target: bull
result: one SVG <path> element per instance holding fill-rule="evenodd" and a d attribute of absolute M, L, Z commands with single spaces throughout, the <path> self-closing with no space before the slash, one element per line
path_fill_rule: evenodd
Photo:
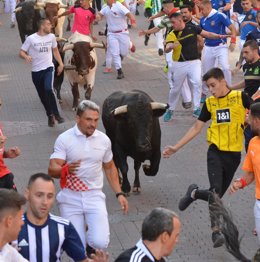
<path fill-rule="evenodd" d="M 65 8 L 67 8 L 68 7 L 61 2 L 62 1 L 56 0 L 46 0 L 46 1 L 41 3 L 37 3 L 37 6 L 45 9 L 45 17 L 49 19 L 52 25 L 53 33 L 60 38 L 62 38 L 63 34 L 63 27 L 65 19 L 65 17 L 63 16 L 55 20 L 54 17 L 55 17 L 65 12 Z"/>
<path fill-rule="evenodd" d="M 40 21 L 41 17 L 39 8 L 36 3 L 35 4 L 32 0 L 27 2 L 22 2 L 18 4 L 15 10 L 19 33 L 21 40 L 22 43 L 24 43 L 27 36 L 28 36 L 38 31 L 38 22 Z"/>
<path fill-rule="evenodd" d="M 143 164 L 143 170 L 146 176 L 154 176 L 158 173 L 161 156 L 161 132 L 158 118 L 163 115 L 168 107 L 168 105 L 162 103 L 154 102 L 144 91 L 134 90 L 130 92 L 124 92 L 118 91 L 111 94 L 103 103 L 102 116 L 102 120 L 107 134 L 111 141 L 115 164 L 122 174 L 122 191 L 126 193 L 130 193 L 131 187 L 127 175 L 128 170 L 127 157 L 129 156 L 134 159 L 135 177 L 133 187 L 133 192 L 139 192 L 140 190 L 139 170 L 143 161 L 150 160 L 150 165 Z"/>
<path fill-rule="evenodd" d="M 90 100 L 92 91 L 94 86 L 95 80 L 95 76 L 97 65 L 97 58 L 96 53 L 94 48 L 105 48 L 104 43 L 93 43 L 91 37 L 83 35 L 76 32 L 69 38 L 69 43 L 65 45 L 63 51 L 65 51 L 64 63 L 65 65 L 65 73 L 69 81 L 72 88 L 73 100 L 73 110 L 76 110 L 80 98 L 78 86 L 83 86 L 85 90 L 85 98 Z"/>

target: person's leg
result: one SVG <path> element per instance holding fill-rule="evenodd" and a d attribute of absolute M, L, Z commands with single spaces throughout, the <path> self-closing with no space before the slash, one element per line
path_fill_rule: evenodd
<path fill-rule="evenodd" d="M 66 219 L 67 219 L 72 223 L 76 230 L 79 235 L 83 245 L 86 249 L 86 226 L 84 216 L 81 193 L 80 192 L 72 191 L 67 189 L 63 189 L 65 190 L 60 191 L 57 196 L 57 201 L 61 216 Z"/>
<path fill-rule="evenodd" d="M 204 46 L 202 53 L 201 61 L 202 67 L 202 75 L 206 74 L 211 68 L 215 67 L 216 58 L 215 55 L 215 47 L 212 47 Z M 204 82 L 202 85 L 202 94 L 207 95 L 208 93 L 208 88 Z"/>
<path fill-rule="evenodd" d="M 160 55 L 163 55 L 164 46 L 163 44 L 164 40 L 163 36 L 164 34 L 163 30 L 161 30 L 155 34 L 156 38 L 156 43 L 158 51 L 159 56 Z M 160 18 L 155 18 L 153 21 L 155 27 L 159 25 L 161 22 L 161 18 L 159 17 Z"/>
<path fill-rule="evenodd" d="M 11 19 L 11 28 L 14 28 L 16 19 L 16 16 L 14 11 L 16 6 L 16 0 L 10 0 L 10 5 Z"/>
<path fill-rule="evenodd" d="M 222 45 L 224 46 L 220 46 L 216 47 L 216 51 L 218 55 L 217 60 L 218 58 L 218 64 L 223 71 L 225 78 L 229 87 L 230 86 L 232 85 L 232 78 L 231 73 L 228 56 L 228 46 L 226 45 Z"/>
<path fill-rule="evenodd" d="M 256 200 L 254 207 L 254 211 L 255 223 L 257 236 L 259 245 L 260 245 L 260 201 L 258 200 Z"/>
<path fill-rule="evenodd" d="M 190 108 L 192 104 L 191 103 L 192 99 L 190 87 L 188 83 L 188 79 L 186 78 L 185 78 L 182 89 L 181 88 L 181 93 L 183 102 L 182 104 L 185 109 L 186 109 Z"/>
<path fill-rule="evenodd" d="M 126 57 L 128 53 L 130 46 L 130 39 L 128 34 L 120 33 L 118 34 L 119 46 L 120 54 L 122 57 Z"/>
<path fill-rule="evenodd" d="M 193 116 L 198 117 L 200 113 L 200 109 L 201 91 L 202 86 L 201 73 L 201 62 L 198 58 L 198 60 L 191 61 L 189 65 L 188 80 L 192 87 L 193 95 L 193 103 L 194 107 L 193 109 L 194 111 Z"/>
<path fill-rule="evenodd" d="M 109 48 L 113 61 L 114 65 L 117 71 L 119 69 L 122 67 L 121 64 L 120 51 L 119 46 L 119 42 L 116 36 L 116 34 L 110 34 L 107 36 L 108 46 L 108 50 Z"/>
<path fill-rule="evenodd" d="M 0 188 L 12 189 L 16 191 L 17 191 L 16 185 L 15 185 L 14 181 L 14 177 L 12 173 L 10 173 L 0 178 Z"/>
<path fill-rule="evenodd" d="M 52 114 L 56 116 L 59 116 L 59 112 L 58 110 L 56 98 L 53 89 L 53 84 L 54 72 L 52 67 L 45 70 L 44 81 L 44 87 L 46 99 L 47 105 Z"/>
<path fill-rule="evenodd" d="M 46 100 L 46 98 L 44 88 L 44 83 L 43 79 L 44 73 L 43 71 L 38 71 L 40 72 L 32 72 L 32 80 L 34 84 L 39 97 L 43 106 L 44 106 L 46 113 L 47 116 L 49 116 L 51 115 L 51 111 L 48 106 Z"/>
<path fill-rule="evenodd" d="M 91 192 L 86 192 L 86 196 L 83 200 L 83 204 L 85 215 L 85 221 L 88 226 L 87 237 L 87 245 L 94 249 L 106 249 L 109 243 L 109 238 L 110 234 L 109 229 L 108 216 L 106 206 L 106 198 L 104 193 L 100 190 L 94 190 Z"/>

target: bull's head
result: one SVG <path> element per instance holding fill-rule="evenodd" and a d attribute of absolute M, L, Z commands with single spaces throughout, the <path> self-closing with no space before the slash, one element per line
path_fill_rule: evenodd
<path fill-rule="evenodd" d="M 30 2 L 24 2 L 18 5 L 18 6 L 14 11 L 16 14 L 21 13 L 22 13 L 23 21 L 24 26 L 27 31 L 32 32 L 33 30 L 33 22 L 35 15 L 35 10 L 39 10 L 39 9 L 33 1 L 28 1 Z"/>
<path fill-rule="evenodd" d="M 73 55 L 72 60 L 75 67 L 75 69 L 78 73 L 79 75 L 84 76 L 88 74 L 90 69 L 93 69 L 95 65 L 95 62 L 93 58 L 90 53 L 93 49 L 94 48 L 104 48 L 104 44 L 94 43 L 92 43 L 80 41 L 73 44 L 69 44 L 64 46 L 63 50 L 64 52 L 67 50 L 71 50 L 73 51 Z"/>
<path fill-rule="evenodd" d="M 153 132 L 153 128 L 155 124 L 154 118 L 157 118 L 164 114 L 169 105 L 161 103 L 155 102 L 151 102 L 143 101 L 142 97 L 138 96 L 135 100 L 128 104 L 120 106 L 114 109 L 112 113 L 116 119 L 120 119 L 127 122 L 126 125 L 131 131 L 131 135 L 134 136 L 134 140 L 136 143 L 135 148 L 136 146 L 136 151 L 141 153 L 151 151 L 152 147 L 151 141 Z"/>

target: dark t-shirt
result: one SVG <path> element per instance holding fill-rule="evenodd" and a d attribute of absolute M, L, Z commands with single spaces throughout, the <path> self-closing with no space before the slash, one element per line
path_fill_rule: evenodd
<path fill-rule="evenodd" d="M 208 110 L 206 104 L 207 103 L 204 103 L 199 117 L 198 116 L 198 120 L 205 122 L 209 121 L 211 118 L 211 114 Z M 251 96 L 250 98 L 246 93 L 242 92 L 242 102 L 244 107 L 248 109 L 249 109 L 252 102 Z M 229 94 L 228 92 L 227 96 Z"/>
<path fill-rule="evenodd" d="M 168 35 L 166 39 L 166 43 L 169 43 L 177 41 L 181 44 L 178 48 L 180 48 L 180 56 L 176 58 L 175 62 L 176 61 L 180 62 L 194 60 L 199 59 L 199 56 L 197 44 L 197 35 L 199 35 L 202 31 L 203 30 L 199 27 L 194 25 L 188 24 L 186 24 L 184 29 L 181 31 L 173 31 Z"/>
<path fill-rule="evenodd" d="M 258 60 L 258 61 L 252 64 L 246 63 L 243 65 L 243 69 L 245 82 L 245 88 L 244 90 L 251 98 L 260 86 L 260 60 Z"/>

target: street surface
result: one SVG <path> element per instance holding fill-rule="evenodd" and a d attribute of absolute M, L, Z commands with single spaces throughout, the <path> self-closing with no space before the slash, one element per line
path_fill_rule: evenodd
<path fill-rule="evenodd" d="M 111 240 L 108 250 L 110 254 L 110 261 L 114 261 L 118 254 L 124 250 L 133 246 L 140 237 L 140 229 L 143 218 L 152 208 L 160 206 L 172 209 L 178 213 L 182 221 L 182 230 L 179 242 L 169 260 L 173 262 L 227 262 L 236 261 L 223 247 L 216 249 L 212 248 L 210 225 L 207 204 L 197 200 L 184 212 L 178 211 L 178 201 L 184 194 L 189 184 L 194 183 L 206 188 L 209 186 L 207 177 L 206 160 L 207 144 L 205 140 L 206 132 L 206 127 L 199 136 L 170 159 L 162 159 L 159 172 L 156 177 L 146 177 L 141 169 L 141 181 L 142 191 L 139 195 L 131 194 L 128 199 L 130 208 L 128 216 L 122 215 L 119 205 L 106 180 L 104 188 L 107 198 L 107 203 L 111 232 Z M 47 118 L 31 80 L 30 66 L 17 56 L 21 45 L 17 27 L 10 30 L 9 15 L 0 13 L 0 20 L 3 24 L 0 28 L 0 93 L 3 103 L 0 114 L 0 118 L 3 129 L 8 139 L 6 147 L 16 145 L 21 148 L 22 154 L 19 158 L 5 161 L 15 175 L 15 180 L 19 191 L 24 192 L 29 176 L 37 172 L 47 172 L 49 157 L 53 149 L 54 142 L 58 135 L 74 125 L 74 113 L 71 109 L 72 105 L 72 97 L 70 87 L 66 79 L 63 84 L 62 91 L 63 102 L 61 106 L 61 115 L 65 118 L 66 122 L 53 128 L 47 127 Z M 97 49 L 99 63 L 94 90 L 92 94 L 92 100 L 101 106 L 105 98 L 114 91 L 121 90 L 128 91 L 134 89 L 139 89 L 148 93 L 157 102 L 167 102 L 169 88 L 166 77 L 161 68 L 165 65 L 164 58 L 158 56 L 153 35 L 147 47 L 143 44 L 144 39 L 138 37 L 137 33 L 139 29 L 147 28 L 148 24 L 140 11 L 141 15 L 137 17 L 138 29 L 131 29 L 131 37 L 137 48 L 136 52 L 132 54 L 123 61 L 123 70 L 126 78 L 117 81 L 115 72 L 109 75 L 102 74 L 105 51 Z M 254 184 L 234 195 L 225 194 L 224 201 L 231 211 L 240 233 L 242 250 L 251 259 L 257 248 L 257 239 L 252 233 L 254 226 L 253 210 L 254 200 Z M 160 118 L 162 133 L 162 148 L 166 145 L 175 143 L 195 121 L 190 110 L 186 110 L 179 106 L 173 121 L 166 123 Z M 94 27 L 95 33 L 99 42 L 105 38 L 98 36 L 98 31 L 104 30 L 104 20 Z M 129 177 L 132 184 L 134 179 L 133 161 L 129 160 Z M 230 55 L 231 66 L 233 68 L 239 51 Z M 105 131 L 101 121 L 98 129 Z M 55 205 L 53 213 L 58 214 L 58 210 Z M 241 169 L 237 169 L 237 176 L 241 175 Z M 234 81 L 241 79 L 241 72 Z M 70 35 L 66 31 L 65 38 Z M 57 180 L 57 190 L 59 185 Z"/>

